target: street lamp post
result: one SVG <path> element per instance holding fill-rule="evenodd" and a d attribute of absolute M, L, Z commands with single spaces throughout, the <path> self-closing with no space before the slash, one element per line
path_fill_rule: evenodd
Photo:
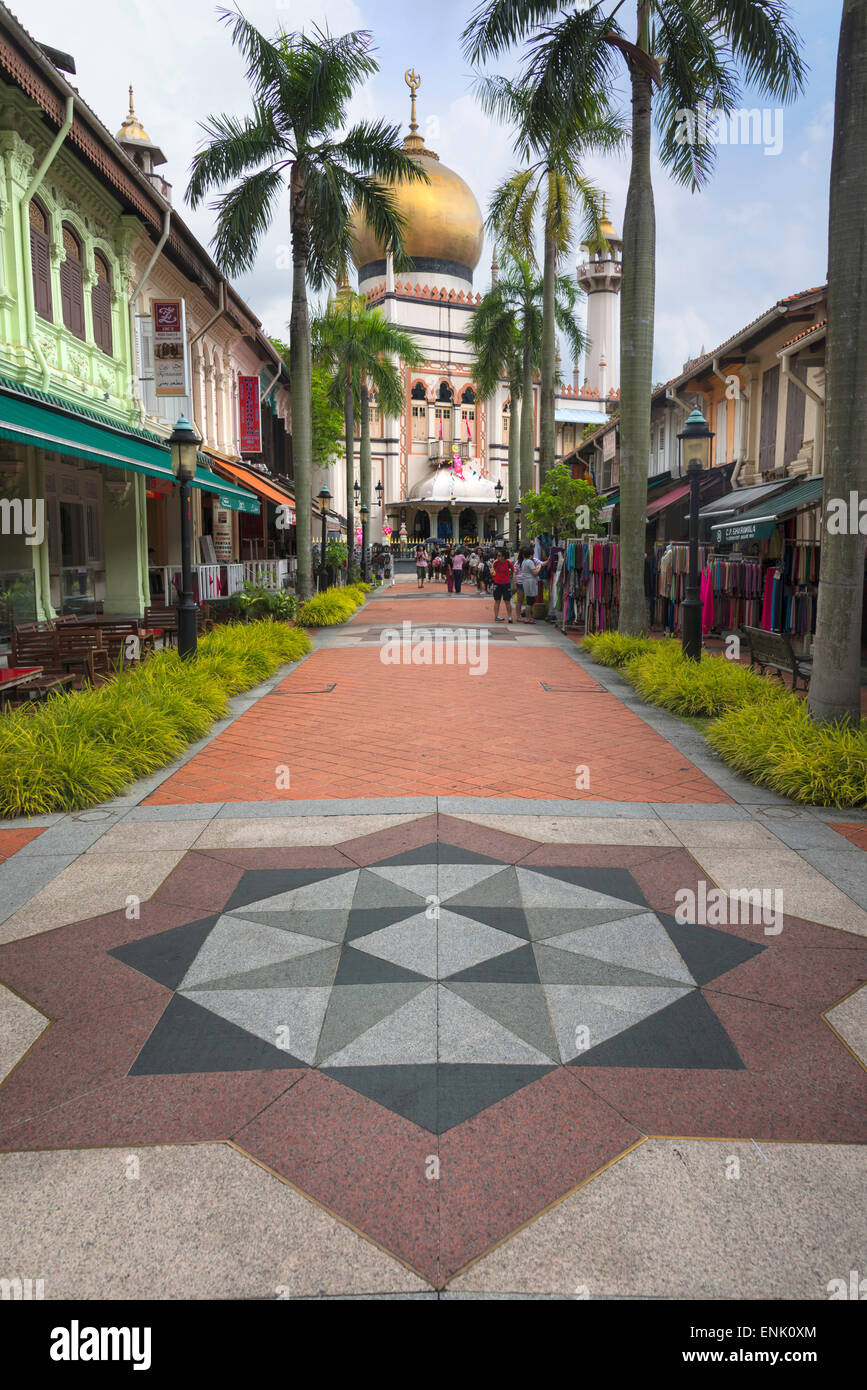
<path fill-rule="evenodd" d="M 324 484 L 317 496 L 320 504 L 322 522 L 320 564 L 319 570 L 320 592 L 324 591 L 327 585 L 326 554 L 326 546 L 327 538 L 326 533 L 328 505 L 331 500 L 331 493 Z"/>
<path fill-rule="evenodd" d="M 513 514 L 515 519 L 516 537 L 516 545 L 520 547 L 520 533 L 522 509 L 520 502 L 517 502 L 513 510 Z"/>
<path fill-rule="evenodd" d="M 376 495 L 376 504 L 382 509 L 383 495 L 384 490 L 381 479 L 377 484 L 375 489 Z"/>
<path fill-rule="evenodd" d="M 689 416 L 678 438 L 681 443 L 682 457 L 685 461 L 690 493 L 689 534 L 689 564 L 685 597 L 682 607 L 682 650 L 686 658 L 697 662 L 701 660 L 702 639 L 701 622 L 702 607 L 699 595 L 699 572 L 698 551 L 701 478 L 709 463 L 710 442 L 713 437 L 701 412 L 696 409 Z"/>
<path fill-rule="evenodd" d="M 494 488 L 498 507 L 501 503 L 504 489 L 501 479 L 498 480 Z M 498 514 L 495 526 L 495 539 L 497 539 L 499 532 L 499 523 L 500 519 Z"/>
<path fill-rule="evenodd" d="M 193 426 L 182 416 L 177 421 L 169 441 L 173 471 L 180 487 L 181 519 L 181 592 L 178 608 L 178 653 L 183 658 L 195 657 L 197 646 L 196 605 L 192 593 L 191 522 L 191 498 L 190 485 L 196 471 L 196 458 L 201 439 Z"/>
<path fill-rule="evenodd" d="M 361 520 L 361 527 L 362 537 L 361 541 L 362 557 L 362 575 L 364 582 L 369 582 L 370 576 L 370 569 L 368 551 L 369 537 L 368 532 L 369 514 L 369 510 L 366 504 L 362 503 L 359 509 Z"/>

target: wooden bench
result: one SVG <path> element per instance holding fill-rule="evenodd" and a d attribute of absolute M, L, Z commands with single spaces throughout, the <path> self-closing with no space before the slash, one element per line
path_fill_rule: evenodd
<path fill-rule="evenodd" d="M 792 676 L 792 691 L 797 690 L 799 681 L 803 682 L 804 690 L 808 688 L 810 675 L 812 668 L 812 661 L 800 657 L 795 654 L 790 638 L 787 634 L 772 632 L 757 628 L 745 627 L 743 631 L 749 646 L 751 667 L 759 669 L 762 673 L 767 669 L 775 670 L 782 680 L 782 672 L 790 672 Z"/>
<path fill-rule="evenodd" d="M 177 645 L 178 620 L 177 608 L 170 606 L 155 606 L 146 607 L 143 623 L 145 628 L 154 631 L 156 635 L 163 635 L 164 645 Z"/>

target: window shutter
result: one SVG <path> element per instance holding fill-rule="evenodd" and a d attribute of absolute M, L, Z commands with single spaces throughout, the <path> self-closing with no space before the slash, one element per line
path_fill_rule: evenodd
<path fill-rule="evenodd" d="M 49 244 L 47 234 L 31 223 L 30 236 L 31 261 L 35 307 L 38 316 L 51 322 L 52 316 Z"/>
<path fill-rule="evenodd" d="M 64 324 L 71 333 L 83 340 L 85 336 L 84 325 L 83 285 L 79 243 L 68 228 L 63 226 L 63 242 L 66 255 L 60 269 L 62 315 Z"/>
<path fill-rule="evenodd" d="M 92 291 L 92 311 L 94 339 L 98 347 L 109 356 L 113 355 L 110 278 L 107 264 L 100 255 L 96 254 L 94 259 L 97 278 Z"/>

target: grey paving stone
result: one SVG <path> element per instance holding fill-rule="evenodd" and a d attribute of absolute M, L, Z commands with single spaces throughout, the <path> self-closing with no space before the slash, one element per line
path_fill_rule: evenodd
<path fill-rule="evenodd" d="M 482 983 L 449 982 L 444 988 L 456 994 L 476 1009 L 488 1015 L 507 1029 L 553 1060 L 559 1060 L 559 1054 L 552 1028 L 546 1000 L 541 986 Z"/>
<path fill-rule="evenodd" d="M 353 944 L 355 948 L 432 979 L 437 976 L 437 922 L 420 913 L 354 940 Z"/>
<path fill-rule="evenodd" d="M 496 957 L 523 945 L 523 939 L 443 909 L 437 921 L 437 945 L 438 975 L 442 978 L 455 974 L 483 961 Z"/>
<path fill-rule="evenodd" d="M 438 808 L 441 813 L 470 815 L 474 812 L 496 814 L 535 815 L 582 818 L 622 816 L 632 818 L 646 817 L 648 813 L 648 803 L 633 802 L 525 799 L 515 798 L 474 798 L 440 797 Z"/>
<path fill-rule="evenodd" d="M 190 992 L 188 997 L 198 1004 L 270 1044 L 281 1048 L 311 1065 L 314 1059 L 320 1031 L 330 995 L 330 986 L 305 988 L 227 989 Z"/>
<path fill-rule="evenodd" d="M 20 851 L 0 865 L 0 923 L 4 922 L 24 906 L 77 858 L 76 854 L 21 857 Z"/>
<path fill-rule="evenodd" d="M 437 1059 L 437 1000 L 435 987 L 429 986 L 378 1024 L 374 1025 L 340 1051 L 329 1057 L 329 1067 L 351 1066 L 410 1065 L 434 1064 Z"/>
<path fill-rule="evenodd" d="M 165 806 L 161 805 L 135 806 L 125 812 L 122 818 L 124 822 L 172 821 L 195 820 L 211 820 L 222 808 L 224 803 L 193 803 L 195 804 Z"/>
<path fill-rule="evenodd" d="M 395 797 L 370 799 L 354 798 L 296 802 L 226 802 L 217 813 L 221 817 L 242 818 L 280 816 L 308 816 L 384 814 L 414 813 L 420 815 L 436 813 L 437 807 L 436 798 Z"/>
<path fill-rule="evenodd" d="M 690 992 L 686 986 L 603 986 L 544 984 L 544 990 L 563 1062 L 570 1061 L 648 1018 Z"/>
<path fill-rule="evenodd" d="M 550 1062 L 550 1057 L 447 988 L 441 986 L 438 991 L 438 1045 L 439 1061 L 448 1064 L 540 1065 Z"/>
<path fill-rule="evenodd" d="M 368 985 L 334 986 L 318 1042 L 317 1062 L 322 1063 L 414 998 L 423 990 L 430 987 L 426 982 Z"/>
<path fill-rule="evenodd" d="M 182 981 L 182 989 L 223 979 L 229 976 L 295 958 L 313 951 L 328 949 L 326 943 L 321 939 L 292 934 L 233 916 L 221 916 L 208 936 Z"/>
<path fill-rule="evenodd" d="M 808 863 L 817 869 L 863 909 L 867 910 L 867 854 L 853 846 L 851 850 L 844 849 L 805 849 L 800 856 Z"/>

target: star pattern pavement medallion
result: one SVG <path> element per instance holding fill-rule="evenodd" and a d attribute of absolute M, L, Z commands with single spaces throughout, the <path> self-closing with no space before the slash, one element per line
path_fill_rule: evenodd
<path fill-rule="evenodd" d="M 697 886 L 698 868 L 685 850 L 544 845 L 440 815 L 329 848 L 190 852 L 133 922 L 119 912 L 0 947 L 0 977 L 55 1020 L 0 1091 L 0 1149 L 229 1138 L 438 1284 L 649 1133 L 739 1137 L 865 1140 L 864 1071 L 820 1016 L 864 977 L 867 947 L 863 939 L 791 918 L 776 938 L 756 927 L 722 928 L 678 922 L 672 914 L 677 890 Z M 428 1177 L 435 1154 L 440 1177 Z"/>

